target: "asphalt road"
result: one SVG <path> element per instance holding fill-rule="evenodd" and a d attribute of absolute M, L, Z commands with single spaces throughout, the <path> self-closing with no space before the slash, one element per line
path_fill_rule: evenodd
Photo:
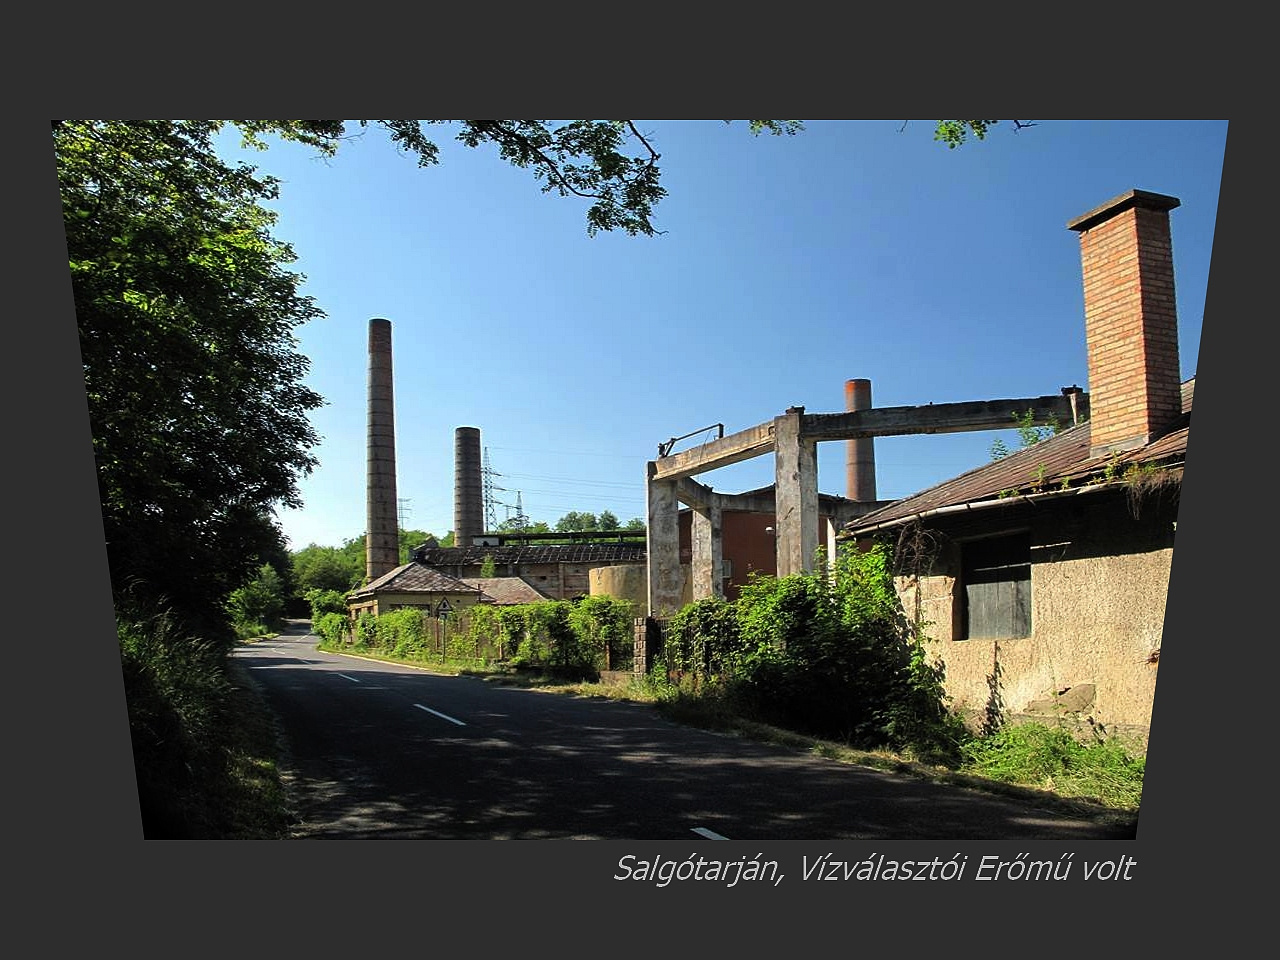
<path fill-rule="evenodd" d="M 279 717 L 289 752 L 284 766 L 297 813 L 297 838 L 578 839 L 674 840 L 699 836 L 734 840 L 1015 839 L 1133 839 L 1134 828 L 1078 820 L 1004 798 L 864 768 L 673 724 L 643 704 L 555 695 L 317 651 L 314 635 L 288 634 L 236 649 Z"/>

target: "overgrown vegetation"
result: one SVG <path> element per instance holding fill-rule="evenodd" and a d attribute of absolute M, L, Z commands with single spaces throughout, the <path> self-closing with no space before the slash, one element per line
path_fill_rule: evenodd
<path fill-rule="evenodd" d="M 227 646 L 188 635 L 170 610 L 141 614 L 136 606 L 133 615 L 119 617 L 117 626 L 144 835 L 149 839 L 196 839 L 213 838 L 270 839 L 283 837 L 287 826 L 287 806 L 277 766 L 278 744 L 271 714 L 241 670 L 227 658 Z"/>
<path fill-rule="evenodd" d="M 598 680 L 601 671 L 629 666 L 635 610 L 631 601 L 599 596 L 572 601 L 555 600 L 505 607 L 478 605 L 466 608 L 460 616 L 437 620 L 419 608 L 404 608 L 375 616 L 364 611 L 353 623 L 347 615 L 322 611 L 313 621 L 313 632 L 321 638 L 320 649 L 378 656 L 407 662 L 473 670 L 506 669 L 540 673 L 564 681 Z"/>
<path fill-rule="evenodd" d="M 828 571 L 779 578 L 757 576 L 742 588 L 736 602 L 710 598 L 690 605 L 668 621 L 664 646 L 655 666 L 654 687 L 671 686 L 679 695 L 719 699 L 720 707 L 739 717 L 869 749 L 887 748 L 933 762 L 958 762 L 964 726 L 946 707 L 942 666 L 927 655 L 921 631 L 905 617 L 893 586 L 888 546 L 879 545 L 865 551 L 850 547 L 839 551 Z"/>
<path fill-rule="evenodd" d="M 1119 740 L 1079 741 L 1064 728 L 1038 723 L 1005 724 L 993 733 L 971 739 L 964 744 L 962 770 L 1001 782 L 1025 785 L 1051 791 L 1061 796 L 1096 799 L 1112 807 L 1135 809 L 1139 806 L 1145 769 L 1145 758 L 1131 754 Z"/>

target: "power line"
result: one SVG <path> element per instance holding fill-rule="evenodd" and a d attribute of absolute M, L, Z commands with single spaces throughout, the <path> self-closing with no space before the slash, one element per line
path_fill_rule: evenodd
<path fill-rule="evenodd" d="M 482 470 L 483 492 L 483 499 L 485 515 L 485 531 L 494 531 L 497 527 L 494 492 L 505 490 L 493 483 L 493 477 L 502 475 L 497 473 L 492 469 L 487 445 L 484 450 Z"/>

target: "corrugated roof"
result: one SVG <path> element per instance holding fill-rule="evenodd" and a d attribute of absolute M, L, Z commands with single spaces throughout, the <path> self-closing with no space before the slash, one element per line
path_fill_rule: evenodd
<path fill-rule="evenodd" d="M 418 555 L 422 562 L 431 566 L 451 566 L 480 565 L 491 557 L 495 565 L 571 562 L 575 563 L 606 562 L 642 562 L 647 554 L 644 543 L 598 543 L 594 544 L 566 544 L 441 547 L 422 549 Z"/>
<path fill-rule="evenodd" d="M 1112 456 L 1090 457 L 1090 425 L 1087 421 L 1040 442 L 953 478 L 852 521 L 844 527 L 846 533 L 855 534 L 946 508 L 1021 495 L 1066 491 L 1110 479 L 1119 479 L 1131 465 L 1158 464 L 1179 464 L 1185 455 L 1195 383 L 1194 378 L 1182 383 L 1182 415 L 1169 431 L 1146 446 Z"/>

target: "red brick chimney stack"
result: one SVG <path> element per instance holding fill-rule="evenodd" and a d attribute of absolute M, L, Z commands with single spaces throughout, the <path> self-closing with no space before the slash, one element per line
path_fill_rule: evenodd
<path fill-rule="evenodd" d="M 1066 224 L 1080 235 L 1085 311 L 1092 457 L 1143 446 L 1162 434 L 1181 414 L 1181 382 L 1171 241 L 1168 211 L 1180 205 L 1178 198 L 1132 189 Z"/>

